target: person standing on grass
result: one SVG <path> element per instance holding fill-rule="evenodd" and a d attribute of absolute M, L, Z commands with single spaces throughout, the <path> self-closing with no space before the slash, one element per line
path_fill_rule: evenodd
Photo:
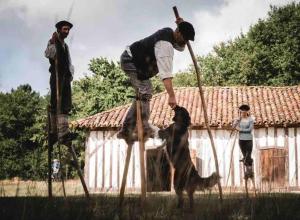
<path fill-rule="evenodd" d="M 254 118 L 249 114 L 250 109 L 249 105 L 244 104 L 239 107 L 239 110 L 240 118 L 234 121 L 233 126 L 233 128 L 239 132 L 239 143 L 240 149 L 243 155 L 243 158 L 239 161 L 243 162 L 246 167 L 246 171 L 245 175 L 249 177 L 253 177 L 253 160 L 251 157 L 251 155 L 253 147 L 253 137 L 252 132 L 254 124 Z"/>
<path fill-rule="evenodd" d="M 154 135 L 154 131 L 153 126 L 148 123 L 148 121 L 150 114 L 150 100 L 152 96 L 152 87 L 150 78 L 158 74 L 158 75 L 163 82 L 165 88 L 169 96 L 168 103 L 171 108 L 174 108 L 177 104 L 172 83 L 172 74 L 174 49 L 181 51 L 183 51 L 187 42 L 190 40 L 194 41 L 195 32 L 193 26 L 189 22 L 185 22 L 181 17 L 175 21 L 179 26 L 174 30 L 168 27 L 159 30 L 153 34 L 126 47 L 125 51 L 121 54 L 121 67 L 122 69 L 130 79 L 133 88 L 140 94 L 141 102 L 143 127 L 145 139 Z M 116 137 L 123 139 L 128 143 L 132 143 L 135 139 L 134 134 L 136 123 L 136 101 L 134 100 L 126 116 L 121 129 Z"/>

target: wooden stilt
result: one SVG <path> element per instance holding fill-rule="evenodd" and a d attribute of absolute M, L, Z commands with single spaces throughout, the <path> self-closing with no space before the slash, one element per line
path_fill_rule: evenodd
<path fill-rule="evenodd" d="M 58 143 L 59 155 L 60 169 L 61 173 L 60 177 L 61 177 L 63 192 L 64 198 L 66 198 L 66 194 L 64 181 L 63 166 L 61 158 L 61 148 L 59 144 Z"/>
<path fill-rule="evenodd" d="M 257 195 L 256 192 L 255 179 L 255 177 L 254 172 L 252 177 L 249 177 L 246 173 L 246 169 L 247 169 L 245 165 L 244 164 L 243 162 L 244 172 L 244 179 L 245 183 L 246 197 L 249 198 L 249 192 L 248 185 L 248 181 L 250 178 L 253 186 L 254 193 L 255 197 Z"/>
<path fill-rule="evenodd" d="M 217 155 L 215 145 L 213 139 L 212 133 L 210 128 L 208 119 L 206 103 L 204 99 L 204 95 L 203 90 L 201 85 L 200 76 L 200 72 L 194 53 L 190 44 L 188 40 L 187 44 L 189 51 L 193 61 L 194 66 L 196 71 L 197 81 L 198 86 L 201 99 L 202 106 L 205 120 L 205 124 L 209 135 L 212 148 L 213 152 L 216 170 L 216 172 L 219 176 L 219 168 Z M 220 198 L 221 202 L 223 200 L 221 183 L 220 182 L 220 178 L 218 181 L 218 186 Z M 173 8 L 173 10 L 176 17 L 177 18 L 179 18 L 179 14 L 177 9 L 175 5 Z"/>
<path fill-rule="evenodd" d="M 137 108 L 137 130 L 139 143 L 140 153 L 140 165 L 141 183 L 141 206 L 143 209 L 146 198 L 146 185 L 145 166 L 145 146 L 144 135 L 142 117 L 142 113 L 141 102 L 140 97 L 138 91 L 137 94 L 137 102 L 136 100 Z"/>
<path fill-rule="evenodd" d="M 48 196 L 51 200 L 52 196 L 52 160 L 53 142 L 51 138 L 51 132 L 50 134 L 51 129 L 51 125 L 50 110 L 50 106 L 48 106 L 47 111 L 47 119 L 48 123 L 47 126 L 48 144 Z"/>
<path fill-rule="evenodd" d="M 247 198 L 249 198 L 248 185 L 248 178 L 245 177 L 244 179 L 245 183 L 246 197 Z M 245 168 L 244 170 L 244 174 L 245 174 Z M 244 175 L 244 176 L 245 176 L 246 175 Z"/>
<path fill-rule="evenodd" d="M 69 148 L 68 149 L 72 156 L 75 164 L 75 167 L 77 171 L 79 177 L 81 181 L 81 183 L 83 187 L 86 197 L 89 198 L 89 193 L 83 176 L 82 172 L 78 163 L 78 161 L 74 148 L 71 141 L 70 143 L 69 141 L 69 143 L 65 145 Z"/>
<path fill-rule="evenodd" d="M 141 207 L 143 208 L 145 204 L 146 196 L 146 187 L 145 166 L 145 155 L 144 136 L 142 118 L 142 113 L 140 99 L 138 91 L 136 91 L 136 101 L 137 115 L 136 126 L 138 134 L 138 138 L 140 149 L 140 163 L 141 183 Z M 127 143 L 128 147 L 127 152 L 123 174 L 121 186 L 119 200 L 119 207 L 122 208 L 122 204 L 124 199 L 124 195 L 127 177 L 129 164 L 132 150 L 132 147 L 133 143 Z"/>
<path fill-rule="evenodd" d="M 125 165 L 123 173 L 122 181 L 120 190 L 119 201 L 119 206 L 121 209 L 122 205 L 124 198 L 125 187 L 126 185 L 127 177 L 129 165 L 132 149 L 133 144 L 128 144 L 126 157 L 125 161 Z"/>

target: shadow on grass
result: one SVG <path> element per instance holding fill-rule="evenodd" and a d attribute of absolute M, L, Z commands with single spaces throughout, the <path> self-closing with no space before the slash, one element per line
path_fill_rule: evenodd
<path fill-rule="evenodd" d="M 147 201 L 145 209 L 141 210 L 138 195 L 127 195 L 125 199 L 121 216 L 118 208 L 118 195 L 113 195 L 102 194 L 92 196 L 88 202 L 83 196 L 72 196 L 65 199 L 61 197 L 56 197 L 50 200 L 46 197 L 0 197 L 0 215 L 2 220 L 7 219 L 11 220 L 16 219 L 73 219 L 134 219 L 229 219 L 300 219 L 300 195 L 296 194 L 261 194 L 255 198 L 246 199 L 243 194 L 233 194 L 224 196 L 224 200 L 221 206 L 216 193 L 210 196 L 199 194 L 195 196 L 195 208 L 193 212 L 188 211 L 187 197 L 185 200 L 185 207 L 181 210 L 176 209 L 176 196 L 172 194 L 165 195 L 159 194 L 151 194 L 147 196 Z"/>

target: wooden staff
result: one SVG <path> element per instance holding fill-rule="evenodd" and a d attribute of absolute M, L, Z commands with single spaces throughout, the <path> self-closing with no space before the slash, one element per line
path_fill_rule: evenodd
<path fill-rule="evenodd" d="M 214 142 L 213 139 L 212 133 L 210 128 L 208 119 L 206 103 L 205 102 L 203 90 L 201 85 L 200 72 L 194 53 L 190 44 L 188 40 L 187 43 L 187 45 L 196 71 L 197 81 L 198 86 L 202 104 L 205 121 L 205 122 L 210 139 L 211 144 L 213 152 L 215 163 L 216 171 L 219 176 L 219 168 L 217 155 Z M 218 181 L 218 187 L 221 201 L 223 200 L 221 183 L 220 182 L 220 178 Z M 176 19 L 180 18 L 179 17 L 179 14 L 177 9 L 175 5 L 173 8 L 173 9 Z"/>

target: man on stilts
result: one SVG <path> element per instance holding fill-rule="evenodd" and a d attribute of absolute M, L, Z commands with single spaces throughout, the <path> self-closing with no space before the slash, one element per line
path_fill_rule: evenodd
<path fill-rule="evenodd" d="M 69 21 L 60 21 L 55 26 L 57 31 L 53 33 L 52 37 L 49 41 L 44 55 L 49 59 L 50 65 L 49 72 L 51 73 L 50 80 L 51 95 L 50 106 L 50 125 L 48 141 L 49 141 L 49 149 L 51 148 L 54 143 L 63 144 L 68 147 L 68 149 L 74 160 L 74 164 L 82 184 L 86 197 L 89 198 L 89 193 L 77 160 L 77 158 L 72 142 L 77 136 L 77 133 L 72 133 L 69 129 L 68 116 L 70 113 L 72 107 L 71 88 L 71 82 L 73 78 L 74 70 L 72 63 L 68 46 L 63 40 L 68 36 L 70 30 L 73 26 Z M 51 152 L 49 151 L 48 158 L 51 158 Z M 63 179 L 62 177 L 63 189 L 64 187 Z M 64 197 L 65 195 L 65 189 L 64 191 Z"/>
<path fill-rule="evenodd" d="M 153 34 L 126 47 L 125 51 L 121 54 L 121 67 L 122 69 L 130 79 L 132 85 L 141 101 L 141 109 L 143 128 L 145 140 L 150 137 L 154 136 L 156 130 L 153 125 L 149 125 L 148 121 L 150 114 L 150 100 L 152 96 L 152 87 L 150 79 L 151 78 L 156 75 L 161 79 L 169 96 L 168 103 L 171 108 L 174 108 L 177 104 L 173 88 L 172 81 L 173 60 L 174 50 L 183 51 L 188 40 L 194 40 L 195 32 L 191 23 L 182 20 L 182 18 L 178 18 L 176 22 L 179 27 L 174 30 L 170 28 L 164 28 L 159 30 Z M 136 101 L 134 100 L 126 116 L 122 127 L 117 136 L 118 138 L 123 139 L 128 143 L 133 143 L 136 138 Z"/>
<path fill-rule="evenodd" d="M 59 140 L 62 144 L 72 140 L 76 137 L 76 134 L 69 131 L 68 122 L 68 116 L 70 113 L 72 107 L 71 88 L 71 82 L 73 78 L 74 72 L 74 68 L 72 64 L 69 50 L 68 46 L 64 41 L 67 37 L 70 30 L 73 26 L 70 22 L 66 21 L 59 21 L 55 26 L 57 31 L 53 33 L 52 37 L 49 41 L 47 47 L 45 51 L 45 56 L 49 59 L 50 65 L 49 72 L 51 73 L 50 78 L 50 87 L 51 91 L 50 100 L 51 124 L 52 144 Z M 56 97 L 58 93 L 61 97 Z M 56 78 L 58 74 L 58 80 Z"/>

